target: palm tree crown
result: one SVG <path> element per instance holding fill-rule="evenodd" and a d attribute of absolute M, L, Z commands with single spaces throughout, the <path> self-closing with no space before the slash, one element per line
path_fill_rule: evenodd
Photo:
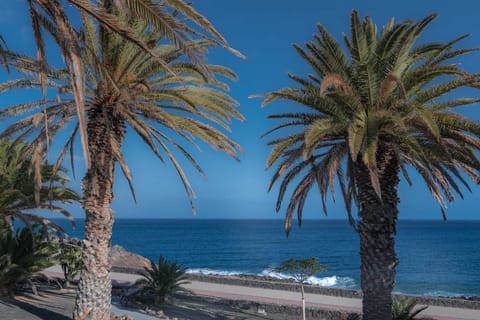
<path fill-rule="evenodd" d="M 294 46 L 300 56 L 310 64 L 314 72 L 306 78 L 288 74 L 300 86 L 293 88 L 288 88 L 267 94 L 263 105 L 279 99 L 289 100 L 307 107 L 306 111 L 273 115 L 269 118 L 284 120 L 281 124 L 270 130 L 267 134 L 291 127 L 290 135 L 269 142 L 273 147 L 267 162 L 267 168 L 277 164 L 269 189 L 282 177 L 277 205 L 279 211 L 287 188 L 291 183 L 296 185 L 287 209 L 286 229 L 290 229 L 292 215 L 296 209 L 301 222 L 303 206 L 307 195 L 316 182 L 326 211 L 325 201 L 329 188 L 334 193 L 334 182 L 337 178 L 350 219 L 352 203 L 358 201 L 357 188 L 359 181 L 354 172 L 355 164 L 363 166 L 368 170 L 371 185 L 377 195 L 381 198 L 380 180 L 384 172 L 380 172 L 379 157 L 394 157 L 406 179 L 410 182 L 407 166 L 413 167 L 422 177 L 430 191 L 444 210 L 447 201 L 454 201 L 454 192 L 463 197 L 457 181 L 469 189 L 464 173 L 478 184 L 480 163 L 475 151 L 480 148 L 480 125 L 453 111 L 455 107 L 477 103 L 480 99 L 468 98 L 445 99 L 446 94 L 464 86 L 478 88 L 480 76 L 463 71 L 452 59 L 478 49 L 455 49 L 454 45 L 466 37 L 462 36 L 447 43 L 430 43 L 423 45 L 414 45 L 424 28 L 437 16 L 432 15 L 417 23 L 411 21 L 395 24 L 392 18 L 379 35 L 376 27 L 368 16 L 362 22 L 357 13 L 353 12 L 351 18 L 351 38 L 344 38 L 348 54 L 343 51 L 341 46 L 322 25 L 318 25 L 319 34 L 314 36 L 315 40 L 306 44 L 306 49 L 299 46 Z"/>

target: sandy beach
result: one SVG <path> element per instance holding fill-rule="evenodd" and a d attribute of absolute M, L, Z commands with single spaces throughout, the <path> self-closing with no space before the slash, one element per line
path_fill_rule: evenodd
<path fill-rule="evenodd" d="M 191 292 L 177 294 L 171 304 L 162 308 L 164 315 L 163 319 L 188 319 L 197 320 L 230 319 L 273 319 L 284 320 L 296 318 L 300 311 L 299 293 L 291 290 L 282 290 L 252 285 L 252 280 L 248 280 L 249 285 L 238 285 L 240 280 L 233 277 L 201 277 L 201 281 L 192 276 L 191 282 L 183 287 Z M 0 313 L 4 319 L 26 320 L 30 319 L 35 320 L 39 319 L 62 320 L 71 319 L 75 294 L 73 289 L 41 290 L 39 297 L 27 292 L 12 300 L 8 300 L 0 302 Z M 308 311 L 306 316 L 310 319 L 330 319 L 342 311 L 361 312 L 361 301 L 359 297 L 355 298 L 315 293 L 307 293 L 306 298 Z M 457 304 L 461 306 L 465 303 L 465 307 L 453 307 L 431 305 L 420 315 L 439 320 L 480 320 L 480 302 L 457 302 L 453 301 L 452 305 Z M 118 298 L 113 299 L 113 312 L 117 315 L 128 315 L 135 319 L 144 320 L 162 319 L 155 311 L 130 308 L 121 305 Z M 128 273 L 111 272 L 113 286 L 119 288 L 126 287 L 135 281 L 140 275 Z M 61 273 L 58 267 L 51 267 L 43 272 L 50 278 L 61 277 Z"/>

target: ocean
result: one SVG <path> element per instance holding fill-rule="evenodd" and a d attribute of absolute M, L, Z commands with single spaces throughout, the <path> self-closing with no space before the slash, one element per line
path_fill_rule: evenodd
<path fill-rule="evenodd" d="M 336 220 L 304 220 L 301 228 L 293 227 L 290 236 L 286 239 L 283 220 L 214 220 L 198 219 L 176 220 L 154 219 L 117 219 L 114 225 L 112 244 L 119 245 L 132 252 L 140 254 L 155 261 L 162 255 L 169 260 L 175 260 L 187 267 L 192 273 L 209 273 L 226 275 L 243 274 L 250 274 L 281 277 L 285 277 L 270 270 L 288 258 L 302 259 L 314 256 L 327 266 L 327 271 L 310 278 L 311 283 L 341 288 L 360 288 L 360 265 L 358 236 L 348 222 Z M 480 296 L 480 221 L 399 221 L 396 239 L 396 250 L 400 263 L 397 268 L 395 292 L 416 295 L 451 296 Z M 83 237 L 84 220 L 76 219 L 77 226 L 73 231 L 66 220 L 56 220 L 73 237 Z"/>

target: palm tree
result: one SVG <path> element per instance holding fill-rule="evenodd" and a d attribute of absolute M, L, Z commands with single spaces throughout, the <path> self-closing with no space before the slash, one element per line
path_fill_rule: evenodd
<path fill-rule="evenodd" d="M 361 20 L 357 12 L 353 10 L 350 27 L 351 35 L 344 37 L 347 53 L 322 25 L 318 25 L 318 34 L 305 47 L 294 46 L 299 55 L 309 63 L 314 73 L 304 77 L 288 74 L 297 83 L 297 87 L 282 89 L 265 95 L 264 106 L 275 100 L 287 100 L 306 107 L 304 111 L 296 110 L 270 116 L 282 122 L 267 133 L 287 132 L 286 136 L 277 135 L 270 143 L 272 150 L 267 161 L 267 168 L 277 165 L 268 190 L 280 180 L 276 211 L 281 208 L 287 189 L 292 187 L 286 213 L 285 227 L 288 235 L 295 210 L 300 224 L 307 195 L 316 183 L 326 214 L 326 198 L 329 191 L 334 195 L 334 186 L 338 186 L 342 194 L 350 222 L 355 225 L 352 209 L 352 204 L 357 205 L 359 222 L 355 226 L 360 236 L 361 286 L 363 293 L 363 316 L 365 320 L 391 320 L 392 299 L 391 294 L 395 281 L 395 269 L 398 262 L 394 247 L 394 238 L 398 213 L 400 170 L 410 184 L 408 165 L 416 170 L 423 179 L 430 192 L 440 205 L 444 216 L 446 201 L 453 201 L 455 193 L 462 197 L 461 185 L 470 190 L 466 178 L 470 177 L 475 183 L 479 182 L 480 162 L 478 158 L 480 125 L 453 111 L 455 107 L 478 103 L 479 99 L 453 97 L 448 100 L 446 95 L 461 87 L 479 87 L 479 74 L 471 74 L 461 69 L 454 59 L 475 49 L 454 49 L 455 45 L 466 36 L 462 36 L 447 43 L 438 42 L 416 45 L 416 40 L 437 15 L 431 15 L 419 22 L 408 21 L 395 24 L 392 18 L 379 32 L 369 16 Z"/>
<path fill-rule="evenodd" d="M 165 303 L 166 297 L 174 293 L 181 288 L 181 285 L 188 283 L 186 275 L 187 268 L 175 262 L 171 262 L 167 260 L 162 256 L 160 255 L 157 266 L 153 260 L 150 260 L 151 267 L 144 269 L 144 278 L 138 279 L 134 285 L 140 287 L 140 290 L 135 295 L 145 296 L 145 295 L 153 297 L 154 305 L 159 306 Z"/>
<path fill-rule="evenodd" d="M 40 209 L 45 209 L 57 212 L 65 216 L 73 223 L 73 219 L 69 212 L 58 204 L 72 203 L 79 200 L 78 194 L 73 190 L 66 186 L 68 179 L 63 168 L 57 168 L 54 174 L 54 165 L 45 165 L 40 169 L 42 176 L 41 187 L 38 191 L 38 199 L 35 199 L 35 194 L 34 190 L 36 183 L 34 175 L 30 169 L 30 163 L 27 159 L 32 156 L 26 142 L 18 141 L 15 145 L 13 142 L 2 140 L 0 145 L 0 218 L 6 225 L 11 225 L 14 219 L 20 220 L 29 228 L 32 223 L 43 225 L 45 227 L 51 227 L 61 232 L 61 228 L 51 221 L 31 212 Z M 26 157 L 27 161 L 21 162 L 20 159 Z"/>
<path fill-rule="evenodd" d="M 243 120 L 243 116 L 236 110 L 237 103 L 225 93 L 226 85 L 215 77 L 220 76 L 234 79 L 236 75 L 230 70 L 220 66 L 208 65 L 211 74 L 208 78 L 200 67 L 189 61 L 182 50 L 170 45 L 158 45 L 163 39 L 162 35 L 141 21 L 130 19 L 130 24 L 138 37 L 152 46 L 151 50 L 168 64 L 168 69 L 154 57 L 126 39 L 94 23 L 92 19 L 83 16 L 83 26 L 82 59 L 85 63 L 86 87 L 85 107 L 87 116 L 87 130 L 90 165 L 83 179 L 83 204 L 86 214 L 85 237 L 81 272 L 75 314 L 75 319 L 106 319 L 110 317 L 111 284 L 109 276 L 110 268 L 108 259 L 113 223 L 113 211 L 110 207 L 113 197 L 114 165 L 119 165 L 131 188 L 134 197 L 131 174 L 122 153 L 122 146 L 127 132 L 137 134 L 161 161 L 169 160 L 178 172 L 191 203 L 195 195 L 174 153 L 182 154 L 203 175 L 203 171 L 188 150 L 178 144 L 181 140 L 196 145 L 195 138 L 236 158 L 241 147 L 226 136 L 223 130 L 228 130 L 231 117 Z M 8 127 L 1 136 L 32 136 L 31 148 L 43 154 L 47 147 L 46 130 L 52 138 L 63 129 L 70 129 L 56 163 L 61 164 L 68 151 L 73 149 L 75 140 L 80 130 L 80 121 L 76 108 L 72 86 L 66 73 L 50 68 L 47 69 L 49 87 L 58 89 L 60 99 L 45 100 L 12 106 L 1 111 L 0 116 L 14 116 L 23 111 L 36 111 Z M 35 71 L 35 65 L 25 57 L 8 57 L 17 69 Z M 28 78 L 0 84 L 0 89 L 14 88 L 20 83 L 40 88 L 42 82 Z M 191 46 L 200 46 L 205 50 L 216 44 L 208 40 L 193 41 Z M 38 105 L 44 106 L 44 110 L 37 110 Z M 60 139 L 66 135 L 57 135 Z"/>

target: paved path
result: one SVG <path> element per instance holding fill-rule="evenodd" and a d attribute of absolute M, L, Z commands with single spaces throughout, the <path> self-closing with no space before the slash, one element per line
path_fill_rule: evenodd
<path fill-rule="evenodd" d="M 282 304 L 300 305 L 299 296 L 298 292 L 257 288 L 195 281 L 192 281 L 183 287 L 190 290 L 199 295 L 211 296 L 230 299 Z M 305 296 L 307 306 L 336 310 L 355 311 L 361 311 L 361 299 L 347 298 L 316 294 L 306 293 Z M 455 308 L 435 306 L 430 306 L 420 314 L 439 320 L 480 320 L 480 310 Z M 140 276 L 136 275 L 111 272 L 112 281 L 118 285 L 128 285 L 133 283 Z M 46 270 L 50 275 L 58 274 L 60 270 L 58 267 L 53 267 Z"/>

